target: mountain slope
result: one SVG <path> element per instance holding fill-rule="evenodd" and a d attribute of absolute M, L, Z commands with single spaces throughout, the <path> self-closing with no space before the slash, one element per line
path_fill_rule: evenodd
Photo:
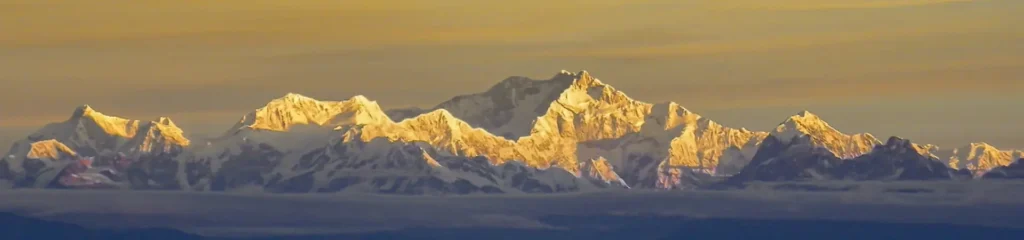
<path fill-rule="evenodd" d="M 750 151 L 756 150 L 758 144 L 768 133 L 729 128 L 694 113 L 673 102 L 653 105 L 654 112 L 646 117 L 640 131 L 626 135 L 621 138 L 595 141 L 583 142 L 579 145 L 578 153 L 581 158 L 605 157 L 619 170 L 619 174 L 632 185 L 659 188 L 685 188 L 686 186 L 669 187 L 663 183 L 694 183 L 677 178 L 693 174 L 704 175 L 714 173 L 725 155 L 728 159 L 724 161 L 744 163 L 750 159 L 741 156 L 724 154 L 728 149 L 732 148 Z"/>

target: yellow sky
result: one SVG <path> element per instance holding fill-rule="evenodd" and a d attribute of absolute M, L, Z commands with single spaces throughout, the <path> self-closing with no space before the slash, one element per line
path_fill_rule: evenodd
<path fill-rule="evenodd" d="M 916 140 L 955 146 L 970 141 L 988 141 L 999 146 L 1024 148 L 1023 127 L 1014 120 L 1024 117 L 1024 97 L 1019 95 L 1024 75 L 1024 2 L 1013 0 L 601 0 L 572 1 L 384 0 L 370 1 L 336 0 L 216 0 L 101 0 L 81 1 L 35 0 L 0 0 L 0 80 L 9 90 L 0 95 L 0 124 L 1 144 L 47 122 L 63 120 L 75 106 L 86 103 L 111 114 L 143 119 L 168 114 L 192 132 L 218 132 L 244 113 L 285 92 L 297 92 L 325 99 L 344 99 L 362 93 L 388 107 L 433 105 L 454 95 L 481 91 L 510 75 L 546 78 L 563 69 L 586 69 L 638 99 L 651 102 L 674 101 L 729 125 L 765 130 L 800 109 L 831 113 L 822 115 L 845 132 L 870 132 L 880 136 L 899 135 Z M 960 104 L 957 115 L 935 111 Z M 965 123 L 980 118 L 989 123 L 984 126 Z"/>

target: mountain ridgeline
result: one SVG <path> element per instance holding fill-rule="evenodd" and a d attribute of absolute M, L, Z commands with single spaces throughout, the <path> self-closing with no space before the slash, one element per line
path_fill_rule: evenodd
<path fill-rule="evenodd" d="M 1010 164 L 1024 155 L 1021 151 L 1003 151 L 981 142 L 948 151 L 893 136 L 884 143 L 869 134 L 845 135 L 811 112 L 799 112 L 768 132 L 727 127 L 699 115 L 674 102 L 652 104 L 638 101 L 584 72 L 561 72 L 546 81 L 513 76 L 481 93 L 457 96 L 428 109 L 415 108 L 386 110 L 363 95 L 340 101 L 321 101 L 290 92 L 241 117 L 239 121 L 220 136 L 197 143 L 184 138 L 184 132 L 166 117 L 150 121 L 131 120 L 105 115 L 86 105 L 76 109 L 68 120 L 47 125 L 14 145 L 0 163 L 0 178 L 11 187 L 87 187 L 213 191 L 255 191 L 293 193 L 328 192 L 361 192 L 405 194 L 545 193 L 634 188 L 653 189 L 691 189 L 726 178 L 725 182 L 823 180 L 948 180 L 978 178 L 1014 178 L 1020 164 Z"/>

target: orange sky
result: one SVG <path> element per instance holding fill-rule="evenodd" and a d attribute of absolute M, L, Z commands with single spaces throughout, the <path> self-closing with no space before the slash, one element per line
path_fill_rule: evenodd
<path fill-rule="evenodd" d="M 141 1 L 115 0 L 71 1 L 41 0 L 0 0 L 0 80 L 9 90 L 0 95 L 0 144 L 5 145 L 46 123 L 65 119 L 75 106 L 86 103 L 106 113 L 133 118 L 171 117 L 192 133 L 218 133 L 248 111 L 289 91 L 326 99 L 343 99 L 362 93 L 386 107 L 430 106 L 458 94 L 478 92 L 513 74 L 545 79 L 562 69 L 576 71 L 583 68 L 634 97 L 649 102 L 674 101 L 728 125 L 765 130 L 804 108 L 817 113 L 844 132 L 870 132 L 878 136 L 900 135 L 920 142 L 957 146 L 983 140 L 1003 148 L 1024 148 L 1023 106 L 1024 68 L 1024 2 L 1013 0 L 712 0 L 690 1 L 666 0 L 509 1 L 505 3 L 469 0 L 305 0 L 283 1 L 259 0 L 163 0 Z"/>

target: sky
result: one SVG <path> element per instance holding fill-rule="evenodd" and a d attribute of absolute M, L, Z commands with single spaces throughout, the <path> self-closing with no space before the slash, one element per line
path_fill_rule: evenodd
<path fill-rule="evenodd" d="M 0 144 L 7 146 L 47 123 L 67 120 L 76 106 L 87 104 L 104 113 L 134 119 L 169 116 L 190 134 L 211 135 L 224 131 L 246 113 L 290 91 L 325 100 L 343 100 L 360 93 L 388 108 L 416 106 L 430 107 L 459 94 L 481 92 L 509 75 L 545 79 L 562 70 L 585 70 L 642 102 L 673 101 L 725 125 L 765 131 L 804 109 L 815 113 L 843 132 L 905 137 L 917 142 L 957 148 L 970 142 L 986 142 L 1001 148 L 1024 148 L 1024 94 L 1024 1 L 1014 0 L 553 0 L 484 1 L 468 0 L 219 0 L 101 0 L 79 1 L 37 0 L 0 0 L 0 81 L 7 90 L 0 95 Z"/>

